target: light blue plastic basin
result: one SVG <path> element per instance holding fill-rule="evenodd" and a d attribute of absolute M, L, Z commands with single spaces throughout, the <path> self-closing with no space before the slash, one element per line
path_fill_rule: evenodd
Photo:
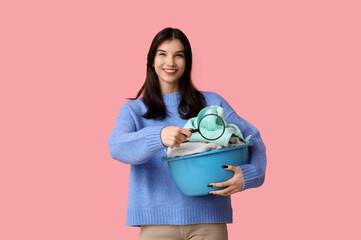
<path fill-rule="evenodd" d="M 226 148 L 195 154 L 172 158 L 162 157 L 162 160 L 167 162 L 171 173 L 176 184 L 185 195 L 190 196 L 195 196 L 208 195 L 209 191 L 223 189 L 219 187 L 207 187 L 211 183 L 224 182 L 233 177 L 234 173 L 235 172 L 222 168 L 223 165 L 232 165 L 237 166 L 249 163 L 249 147 L 252 146 L 252 142 L 248 140 L 247 144 L 234 147 Z"/>

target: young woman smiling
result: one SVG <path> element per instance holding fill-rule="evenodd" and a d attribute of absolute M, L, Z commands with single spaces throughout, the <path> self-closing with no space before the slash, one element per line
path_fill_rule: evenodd
<path fill-rule="evenodd" d="M 255 127 L 242 118 L 238 116 L 231 106 L 219 95 L 212 92 L 198 91 L 191 82 L 192 54 L 190 43 L 184 33 L 178 29 L 172 28 L 165 28 L 154 37 L 147 56 L 147 72 L 145 81 L 136 97 L 125 103 L 120 110 L 114 128 L 109 137 L 109 145 L 112 158 L 127 164 L 131 164 L 129 183 L 128 205 L 126 225 L 141 227 L 140 240 L 161 239 L 211 239 L 223 240 L 228 239 L 226 223 L 232 223 L 232 211 L 230 195 L 247 189 L 261 186 L 264 182 L 266 163 L 265 147 L 258 131 Z M 226 187 L 217 191 L 210 191 L 210 195 L 206 196 L 192 197 L 186 196 L 181 192 L 173 181 L 167 165 L 161 158 L 164 154 L 164 147 L 178 147 L 191 136 L 190 130 L 182 128 L 190 118 L 195 117 L 202 108 L 212 105 L 221 106 L 225 111 L 225 117 L 226 121 L 237 125 L 245 135 L 252 135 L 253 146 L 250 151 L 250 163 L 240 166 L 229 166 L 225 169 L 234 172 L 234 176 L 229 180 L 221 183 L 209 183 L 215 187 Z"/>

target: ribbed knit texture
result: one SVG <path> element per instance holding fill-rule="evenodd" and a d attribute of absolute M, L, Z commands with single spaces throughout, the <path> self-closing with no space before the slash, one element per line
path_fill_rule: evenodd
<path fill-rule="evenodd" d="M 161 157 L 165 156 L 164 147 L 160 138 L 161 129 L 168 126 L 177 126 L 182 127 L 188 122 L 179 117 L 178 106 L 180 99 L 180 92 L 168 94 L 161 94 L 169 114 L 164 120 L 148 119 L 141 117 L 147 110 L 141 99 L 128 101 L 121 108 L 117 118 L 115 127 L 111 133 L 108 141 L 112 158 L 127 164 L 131 164 L 129 183 L 128 204 L 126 224 L 130 226 L 137 226 L 151 224 L 182 225 L 204 223 L 232 223 L 232 210 L 230 196 L 201 196 L 195 197 L 185 196 L 178 188 L 173 180 L 167 164 L 161 161 Z M 237 115 L 230 105 L 218 94 L 210 92 L 202 92 L 206 99 L 206 106 L 216 105 L 224 108 L 226 122 L 236 124 L 245 136 L 252 135 L 251 139 L 253 146 L 250 150 L 250 163 L 240 167 L 244 176 L 244 186 L 242 190 L 258 187 L 263 184 L 266 165 L 266 158 L 265 147 L 257 129 L 249 123 Z"/>

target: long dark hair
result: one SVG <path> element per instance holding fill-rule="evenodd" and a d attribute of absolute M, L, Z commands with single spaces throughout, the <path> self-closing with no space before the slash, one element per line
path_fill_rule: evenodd
<path fill-rule="evenodd" d="M 143 92 L 143 101 L 148 110 L 142 117 L 147 119 L 156 118 L 164 119 L 168 114 L 167 110 L 162 97 L 158 77 L 153 66 L 156 53 L 158 46 L 167 40 L 173 39 L 177 39 L 181 41 L 184 47 L 184 53 L 186 65 L 185 70 L 179 81 L 179 91 L 181 95 L 181 100 L 178 109 L 181 119 L 188 119 L 197 116 L 198 112 L 205 107 L 205 99 L 201 92 L 196 89 L 191 80 L 192 56 L 191 46 L 187 37 L 182 31 L 176 28 L 172 28 L 168 27 L 160 31 L 154 38 L 151 44 L 147 57 L 147 70 L 145 82 L 137 94 L 136 98 L 129 98 L 132 99 L 138 99 Z"/>

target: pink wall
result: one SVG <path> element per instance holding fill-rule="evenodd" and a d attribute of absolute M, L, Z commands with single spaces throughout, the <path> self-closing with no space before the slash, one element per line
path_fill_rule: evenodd
<path fill-rule="evenodd" d="M 1 127 L 0 176 L 0 239 L 95 239 L 137 239 L 139 229 L 125 226 L 129 166 L 111 159 L 107 142 L 118 112 L 126 97 L 134 97 L 145 78 L 146 55 L 152 39 L 157 32 L 168 26 L 180 28 L 189 38 L 194 53 L 193 79 L 198 89 L 218 92 L 227 99 L 240 115 L 255 125 L 260 131 L 267 147 L 268 163 L 266 182 L 262 187 L 233 195 L 234 223 L 229 226 L 230 239 L 360 239 L 360 186 L 359 169 L 361 162 L 359 151 L 360 115 L 361 46 L 359 1 L 213 1 L 120 1 L 7 1 L 0 3 L 0 80 Z"/>

